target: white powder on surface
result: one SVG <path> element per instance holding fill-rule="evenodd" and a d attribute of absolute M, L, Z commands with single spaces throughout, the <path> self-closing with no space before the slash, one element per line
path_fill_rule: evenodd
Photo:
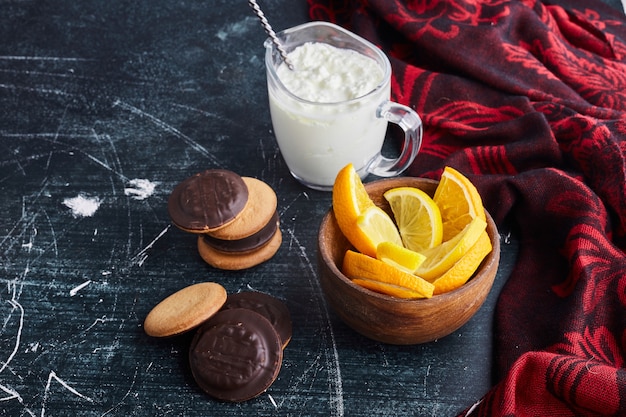
<path fill-rule="evenodd" d="M 155 189 L 158 184 L 157 182 L 152 182 L 146 179 L 137 179 L 129 180 L 128 187 L 124 189 L 125 195 L 137 200 L 143 200 L 151 196 Z"/>
<path fill-rule="evenodd" d="M 373 90 L 383 79 L 384 74 L 382 69 L 375 60 L 353 50 L 338 48 L 321 42 L 309 42 L 298 47 L 289 53 L 288 57 L 296 69 L 292 71 L 283 63 L 277 70 L 278 77 L 289 91 L 300 98 L 313 102 L 322 103 L 336 103 L 356 98 L 364 95 Z"/>
<path fill-rule="evenodd" d="M 76 197 L 72 198 L 67 198 L 62 202 L 66 207 L 70 208 L 74 217 L 89 217 L 93 216 L 98 209 L 101 203 L 100 199 L 97 197 L 87 197 L 81 194 Z"/>

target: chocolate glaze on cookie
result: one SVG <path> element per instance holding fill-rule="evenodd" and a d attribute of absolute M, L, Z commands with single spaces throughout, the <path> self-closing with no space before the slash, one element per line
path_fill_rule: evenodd
<path fill-rule="evenodd" d="M 264 392 L 275 381 L 281 366 L 283 352 L 280 339 L 273 326 L 265 317 L 251 310 L 239 308 L 220 311 L 203 324 L 197 331 L 191 343 L 189 357 L 191 370 L 194 378 L 202 390 L 213 397 L 222 401 L 239 402 L 251 399 Z"/>
<path fill-rule="evenodd" d="M 278 227 L 279 218 L 277 211 L 267 224 L 257 232 L 250 236 L 241 239 L 229 240 L 216 238 L 207 234 L 203 235 L 204 242 L 208 245 L 217 250 L 225 252 L 244 252 L 256 249 L 266 244 L 274 235 Z"/>
<path fill-rule="evenodd" d="M 289 310 L 285 304 L 280 300 L 268 294 L 254 291 L 247 291 L 234 294 L 229 294 L 222 308 L 224 310 L 239 308 L 244 308 L 252 310 L 262 315 L 272 323 L 281 338 L 283 349 L 288 344 L 292 336 L 292 322 Z"/>
<path fill-rule="evenodd" d="M 242 176 L 242 179 L 246 185 L 248 190 L 248 201 L 246 207 L 236 219 L 227 225 L 214 231 L 208 232 L 211 236 L 219 239 L 234 240 L 245 238 L 257 232 L 271 220 L 277 209 L 278 200 L 275 192 L 267 183 L 255 178 Z"/>
<path fill-rule="evenodd" d="M 185 231 L 200 233 L 217 229 L 233 221 L 238 214 L 243 210 L 248 200 L 248 189 L 242 178 L 237 174 L 228 170 L 216 169 L 211 169 L 199 173 L 183 181 L 174 188 L 168 200 L 168 212 L 174 223 Z"/>

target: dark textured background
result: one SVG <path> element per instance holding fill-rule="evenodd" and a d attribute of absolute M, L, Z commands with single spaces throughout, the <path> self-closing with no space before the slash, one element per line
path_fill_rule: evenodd
<path fill-rule="evenodd" d="M 266 36 L 245 1 L 22 1 L 0 1 L 0 283 L 0 416 L 107 416 L 390 415 L 453 415 L 477 401 L 490 387 L 492 311 L 497 294 L 515 260 L 516 246 L 503 228 L 503 259 L 494 289 L 478 315 L 456 333 L 432 343 L 415 346 L 387 346 L 363 338 L 342 324 L 326 305 L 317 282 L 316 251 L 317 226 L 330 206 L 330 194 L 305 189 L 291 178 L 273 139 L 267 103 L 262 43 Z M 201 281 L 218 281 L 230 292 L 252 289 L 267 292 L 285 301 L 293 315 L 294 331 L 279 377 L 266 394 L 241 405 L 215 402 L 197 389 L 186 365 L 189 335 L 160 341 L 145 336 L 141 322 L 158 301 L 182 287 Z M 183 179 L 206 168 L 224 168 L 263 179 L 277 191 L 284 241 L 276 257 L 262 265 L 242 272 L 220 272 L 204 264 L 195 250 L 195 238 L 171 226 L 165 205 L 172 188 Z M 307 21 L 305 1 L 271 0 L 260 3 L 277 30 Z M 66 202 L 79 196 L 101 203 L 93 215 L 75 216 Z M 144 200 L 131 192 L 138 178 L 157 186 Z"/>

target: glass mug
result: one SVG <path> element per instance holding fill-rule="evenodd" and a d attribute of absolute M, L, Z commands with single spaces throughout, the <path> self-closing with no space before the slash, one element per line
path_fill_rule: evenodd
<path fill-rule="evenodd" d="M 292 94 L 278 77 L 277 68 L 284 64 L 280 52 L 270 38 L 264 42 L 270 112 L 274 131 L 280 151 L 293 177 L 310 188 L 331 191 L 337 173 L 350 162 L 363 180 L 369 173 L 382 177 L 389 177 L 399 175 L 412 163 L 420 148 L 422 139 L 422 123 L 418 114 L 408 107 L 390 101 L 391 65 L 386 55 L 378 48 L 366 40 L 334 24 L 323 22 L 311 22 L 276 33 L 286 53 L 307 42 L 326 43 L 338 48 L 351 49 L 376 61 L 383 73 L 382 80 L 368 93 L 346 101 L 327 103 L 309 101 Z M 384 157 L 381 153 L 389 121 L 401 127 L 405 137 L 400 155 L 395 159 Z"/>

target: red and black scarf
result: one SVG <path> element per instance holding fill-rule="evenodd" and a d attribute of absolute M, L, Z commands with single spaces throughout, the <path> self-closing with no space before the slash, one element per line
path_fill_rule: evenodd
<path fill-rule="evenodd" d="M 425 123 L 424 144 L 408 174 L 437 178 L 445 164 L 461 170 L 477 185 L 487 208 L 499 224 L 512 224 L 519 235 L 520 250 L 515 267 L 498 300 L 494 340 L 496 383 L 470 415 L 488 416 L 565 416 L 626 415 L 626 158 L 626 20 L 623 14 L 596 0 L 513 1 L 504 0 L 309 0 L 311 19 L 336 22 L 379 45 L 392 60 L 392 99 L 415 108 Z"/>

